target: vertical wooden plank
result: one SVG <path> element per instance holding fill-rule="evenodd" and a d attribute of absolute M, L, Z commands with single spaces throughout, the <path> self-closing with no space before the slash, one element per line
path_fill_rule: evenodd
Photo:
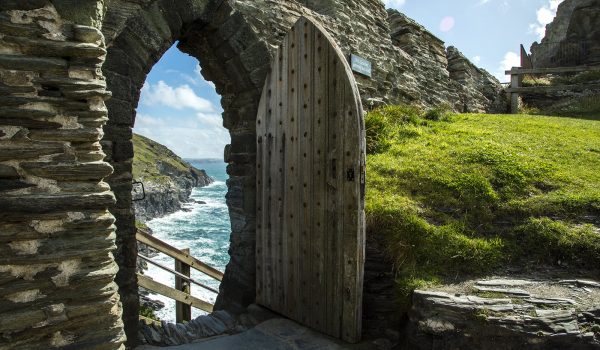
<path fill-rule="evenodd" d="M 286 148 L 289 143 L 286 139 L 286 131 L 284 127 L 284 121 L 287 117 L 287 109 L 289 104 L 287 91 L 288 87 L 287 73 L 288 69 L 288 54 L 289 38 L 285 38 L 283 43 L 281 52 L 279 58 L 279 66 L 276 80 L 277 88 L 277 98 L 274 107 L 277 111 L 274 125 L 277 139 L 277 160 L 276 164 L 273 168 L 273 174 L 277 179 L 276 207 L 272 210 L 277 213 L 277 230 L 275 239 L 277 243 L 274 254 L 277 266 L 276 275 L 276 288 L 274 291 L 277 296 L 276 309 L 279 310 L 285 309 L 286 301 L 286 290 L 287 284 L 286 279 L 287 269 L 285 265 L 285 250 L 284 243 L 288 244 L 285 223 L 286 214 L 285 211 L 285 183 L 283 175 L 283 170 L 286 154 Z"/>
<path fill-rule="evenodd" d="M 312 68 L 314 85 L 312 134 L 314 145 L 312 152 L 312 160 L 314 167 L 312 171 L 313 181 L 312 190 L 313 194 L 312 205 L 313 214 L 311 244 L 312 242 L 310 262 L 311 266 L 312 280 L 311 284 L 313 309 L 312 317 L 316 329 L 326 331 L 327 288 L 326 281 L 325 258 L 328 253 L 326 248 L 327 238 L 327 217 L 326 206 L 327 202 L 326 171 L 327 129 L 328 110 L 327 106 L 328 90 L 327 91 L 328 79 L 327 71 L 329 52 L 325 38 L 318 30 L 313 30 L 314 63 Z"/>
<path fill-rule="evenodd" d="M 287 295 L 285 315 L 293 319 L 298 320 L 298 294 L 299 282 L 298 271 L 300 262 L 298 258 L 298 240 L 299 236 L 298 231 L 299 230 L 297 210 L 296 204 L 297 200 L 297 178 L 296 174 L 297 168 L 296 159 L 297 149 L 296 144 L 298 108 L 298 91 L 299 81 L 297 72 L 298 62 L 298 30 L 294 27 L 289 34 L 287 80 L 287 114 L 283 120 L 283 129 L 285 131 L 287 146 L 285 152 L 285 163 L 282 165 L 285 184 L 282 195 L 285 197 L 284 205 L 285 211 L 284 215 L 285 231 L 287 238 L 287 259 L 288 269 L 286 278 L 287 286 Z"/>
<path fill-rule="evenodd" d="M 344 209 L 343 268 L 343 285 L 344 295 L 342 299 L 343 303 L 342 330 L 342 338 L 350 342 L 357 342 L 360 337 L 358 326 L 358 311 L 357 304 L 358 288 L 357 284 L 359 276 L 357 267 L 359 234 L 358 227 L 359 195 L 360 151 L 356 145 L 346 143 L 344 147 L 344 197 L 345 201 L 343 211 Z M 359 133 L 356 113 L 352 105 L 353 100 L 351 87 L 347 84 L 345 92 L 347 104 L 344 108 L 344 115 L 345 121 L 344 126 L 344 139 L 353 138 Z M 340 75 L 345 73 L 340 71 Z"/>
<path fill-rule="evenodd" d="M 267 135 L 268 113 L 271 95 L 271 86 L 272 72 L 268 74 L 259 105 L 257 120 L 257 220 L 256 233 L 257 231 L 256 246 L 256 250 L 257 267 L 256 271 L 257 291 L 257 302 L 267 306 L 267 301 L 265 296 L 268 292 L 266 282 L 266 255 L 270 252 L 266 249 L 267 233 L 267 216 L 270 208 L 266 199 L 268 195 L 268 184 L 266 183 L 269 167 L 267 156 Z"/>
<path fill-rule="evenodd" d="M 275 195 L 279 192 L 276 182 L 277 177 L 273 170 L 277 162 L 277 141 L 276 136 L 277 96 L 276 92 L 279 67 L 278 67 L 279 61 L 276 61 L 270 76 L 270 86 L 267 92 L 268 100 L 266 115 L 267 120 L 265 134 L 266 145 L 265 154 L 266 162 L 263 175 L 266 189 L 264 201 L 266 201 L 268 210 L 264 214 L 266 230 L 265 239 L 263 242 L 265 253 L 264 279 L 265 289 L 264 297 L 266 301 L 265 305 L 271 308 L 275 307 L 276 294 L 274 292 L 274 286 L 276 282 L 275 275 L 276 262 L 274 260 L 273 248 L 275 243 L 275 237 L 277 233 L 277 224 L 279 221 L 274 210 L 276 203 Z"/>
<path fill-rule="evenodd" d="M 265 210 L 263 199 L 263 194 L 264 190 L 263 185 L 263 177 L 264 155 L 263 148 L 264 122 L 265 114 L 264 112 L 266 96 L 265 90 L 264 89 L 258 109 L 256 130 L 257 134 L 257 159 L 256 172 L 257 176 L 256 181 L 256 195 L 257 193 L 256 204 L 257 209 L 256 218 L 256 244 L 255 248 L 256 264 L 256 299 L 257 303 L 263 303 L 263 292 L 264 288 L 263 283 L 263 266 L 264 262 L 263 255 L 264 253 L 262 243 L 264 234 L 263 231 L 263 214 Z M 267 83 L 265 89 L 269 88 Z M 266 81 L 270 81 L 268 77 Z"/>
<path fill-rule="evenodd" d="M 336 104 L 336 130 L 337 168 L 336 184 L 337 192 L 337 204 L 335 209 L 337 218 L 336 228 L 335 247 L 336 254 L 335 259 L 336 274 L 335 287 L 335 293 L 338 297 L 335 306 L 335 325 L 336 337 L 343 338 L 343 331 L 346 326 L 343 319 L 343 302 L 347 292 L 344 288 L 344 269 L 345 223 L 349 214 L 345 207 L 347 203 L 347 199 L 345 195 L 345 146 L 354 140 L 348 140 L 345 131 L 347 126 L 345 116 L 347 98 L 345 86 L 345 76 L 340 73 L 343 66 L 343 61 L 335 54 L 332 68 L 335 73 L 335 77 L 333 82 L 336 86 L 335 102 Z"/>
<path fill-rule="evenodd" d="M 176 300 L 176 323 L 180 323 L 187 322 L 191 321 L 191 306 L 180 302 Z M 190 283 L 175 275 L 175 289 L 183 292 L 191 296 L 191 288 Z M 188 277 L 190 277 L 191 270 L 190 266 L 178 260 L 175 260 L 175 271 L 180 273 Z M 180 250 L 184 253 L 190 254 L 190 248 Z"/>
<path fill-rule="evenodd" d="M 343 207 L 342 186 L 343 150 L 344 137 L 343 132 L 343 116 L 340 109 L 344 102 L 343 87 L 337 74 L 337 68 L 341 63 L 333 47 L 329 47 L 329 62 L 328 69 L 329 73 L 328 124 L 327 160 L 328 174 L 327 178 L 328 194 L 328 250 L 327 272 L 328 278 L 327 333 L 339 337 L 341 326 L 341 308 L 343 267 L 341 262 L 342 254 L 343 223 L 344 211 L 339 209 Z"/>
<path fill-rule="evenodd" d="M 517 114 L 519 110 L 519 94 L 515 92 L 511 92 L 510 94 L 511 104 L 511 113 L 513 114 Z M 521 85 L 521 80 L 519 75 L 517 74 L 512 74 L 511 77 L 511 88 L 519 88 Z"/>
<path fill-rule="evenodd" d="M 300 319 L 303 323 L 313 324 L 312 316 L 311 291 L 311 265 L 310 261 L 311 252 L 313 209 L 312 196 L 312 148 L 313 144 L 312 139 L 313 108 L 312 95 L 314 88 L 314 81 L 312 71 L 314 58 L 313 53 L 312 27 L 308 21 L 303 21 L 299 40 L 301 43 L 299 53 L 299 68 L 298 72 L 301 85 L 299 92 L 298 137 L 298 151 L 297 155 L 299 172 L 298 192 L 299 196 L 298 205 L 300 237 L 299 251 L 301 263 L 299 267 L 300 289 Z"/>

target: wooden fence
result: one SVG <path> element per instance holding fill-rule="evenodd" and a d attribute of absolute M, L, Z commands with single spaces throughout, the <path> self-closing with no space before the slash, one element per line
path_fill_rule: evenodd
<path fill-rule="evenodd" d="M 193 307 L 207 312 L 212 312 L 213 308 L 212 304 L 191 295 L 191 283 L 217 294 L 219 291 L 191 278 L 191 268 L 195 269 L 209 276 L 218 281 L 222 281 L 223 277 L 223 273 L 191 256 L 188 249 L 180 250 L 154 237 L 143 230 L 138 229 L 136 235 L 137 241 L 171 257 L 175 260 L 174 270 L 152 260 L 148 257 L 142 254 L 137 254 L 139 258 L 164 270 L 175 275 L 175 288 L 165 285 L 138 273 L 137 276 L 139 286 L 172 299 L 176 300 L 176 322 L 180 323 L 191 320 L 191 307 Z M 146 318 L 140 316 L 141 320 Z"/>
<path fill-rule="evenodd" d="M 593 66 L 580 66 L 570 67 L 548 68 L 530 68 L 514 67 L 504 73 L 511 76 L 511 85 L 506 91 L 510 94 L 511 108 L 511 113 L 516 114 L 519 109 L 519 95 L 522 93 L 543 93 L 557 91 L 575 91 L 587 89 L 595 90 L 600 89 L 600 84 L 584 84 L 562 85 L 538 86 L 522 87 L 523 77 L 527 75 L 537 76 L 542 75 L 572 73 L 576 73 L 592 71 L 600 71 L 600 64 Z"/>

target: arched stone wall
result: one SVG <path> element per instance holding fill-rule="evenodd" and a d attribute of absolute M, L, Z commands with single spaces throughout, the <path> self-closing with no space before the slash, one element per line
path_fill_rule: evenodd
<path fill-rule="evenodd" d="M 110 209 L 116 219 L 117 235 L 117 250 L 114 255 L 120 268 L 116 278 L 120 290 L 125 328 L 129 339 L 135 339 L 139 306 L 135 273 L 137 252 L 134 217 L 131 202 L 131 179 L 133 150 L 131 129 L 135 119 L 135 110 L 146 75 L 169 47 L 177 40 L 181 50 L 200 60 L 204 76 L 214 83 L 222 99 L 225 126 L 231 133 L 231 145 L 227 147 L 225 157 L 229 173 L 227 201 L 232 223 L 231 246 L 229 252 L 231 257 L 216 306 L 236 311 L 254 301 L 254 247 L 255 121 L 261 90 L 270 62 L 269 52 L 264 42 L 258 39 L 241 14 L 233 10 L 226 1 L 178 1 L 175 7 L 173 0 L 160 0 L 145 8 L 127 21 L 110 45 L 103 69 L 112 98 L 107 103 L 109 118 L 102 143 L 108 161 L 116 170 L 107 180 L 116 196 L 116 205 Z"/>

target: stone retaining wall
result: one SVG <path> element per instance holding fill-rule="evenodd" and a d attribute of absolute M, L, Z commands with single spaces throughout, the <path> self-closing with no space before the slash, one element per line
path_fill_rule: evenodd
<path fill-rule="evenodd" d="M 466 103 L 484 112 L 496 109 L 488 95 L 473 93 L 456 96 L 456 85 L 471 85 L 469 79 L 454 79 L 447 66 L 442 43 L 433 40 L 430 46 L 402 48 L 397 22 L 388 21 L 388 14 L 379 0 L 316 1 L 254 0 L 4 0 L 0 1 L 0 207 L 0 331 L 0 348 L 48 348 L 68 346 L 90 349 L 118 349 L 125 342 L 124 329 L 132 346 L 137 329 L 136 245 L 131 201 L 132 131 L 140 90 L 148 72 L 177 39 L 181 50 L 201 60 L 204 78 L 213 82 L 222 98 L 224 126 L 230 131 L 232 142 L 224 151 L 229 173 L 227 201 L 232 221 L 230 259 L 216 307 L 237 311 L 254 301 L 255 118 L 261 90 L 273 53 L 289 27 L 303 14 L 314 17 L 324 25 L 338 41 L 345 54 L 355 53 L 374 62 L 373 79 L 356 75 L 365 108 L 384 103 L 408 102 L 430 107 L 444 102 L 461 111 Z M 416 26 L 407 24 L 404 35 L 432 36 Z M 500 91 L 491 78 L 483 83 L 490 91 Z"/>

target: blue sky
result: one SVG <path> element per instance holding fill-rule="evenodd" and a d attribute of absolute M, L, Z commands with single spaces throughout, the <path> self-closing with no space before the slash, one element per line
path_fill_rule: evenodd
<path fill-rule="evenodd" d="M 519 64 L 519 46 L 522 42 L 528 50 L 532 42 L 541 40 L 545 25 L 553 19 L 557 6 L 563 0 L 383 0 L 386 6 L 398 9 L 421 24 L 445 42 L 447 46 L 454 45 L 480 67 L 484 68 L 504 82 L 508 80 L 504 75 L 503 71 Z M 139 103 L 134 131 L 165 145 L 184 158 L 222 158 L 224 146 L 230 142 L 228 131 L 222 125 L 220 98 L 216 93 L 213 85 L 202 78 L 197 60 L 180 52 L 174 45 L 153 68 L 146 80 Z"/>

